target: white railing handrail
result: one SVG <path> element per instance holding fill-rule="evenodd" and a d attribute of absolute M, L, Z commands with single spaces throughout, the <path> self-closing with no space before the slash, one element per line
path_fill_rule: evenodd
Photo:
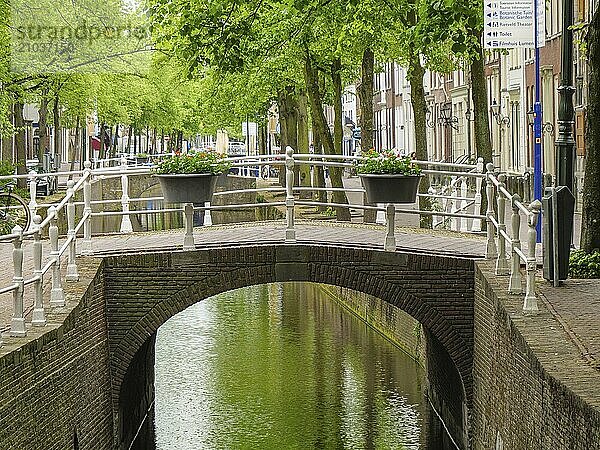
<path fill-rule="evenodd" d="M 510 275 L 510 293 L 522 294 L 520 264 L 525 263 L 527 279 L 523 311 L 530 312 L 537 310 L 535 291 L 535 229 L 541 206 L 537 200 L 526 206 L 517 194 L 511 194 L 506 188 L 504 174 L 495 174 L 493 165 L 488 164 L 486 173 L 480 160 L 476 165 L 414 161 L 424 167 L 437 166 L 444 170 L 423 170 L 424 174 L 452 175 L 450 196 L 439 193 L 418 194 L 427 197 L 448 199 L 462 204 L 453 203 L 452 211 L 430 211 L 402 208 L 392 205 L 349 204 L 330 201 L 323 202 L 296 198 L 295 194 L 312 191 L 365 193 L 363 188 L 349 188 L 293 186 L 294 168 L 300 164 L 321 165 L 332 167 L 355 167 L 361 156 L 310 154 L 294 154 L 289 147 L 285 155 L 263 155 L 229 158 L 235 167 L 256 167 L 275 160 L 286 172 L 286 187 L 235 189 L 215 193 L 216 196 L 265 192 L 285 192 L 285 201 L 231 203 L 223 205 L 203 205 L 130 210 L 130 203 L 163 199 L 163 197 L 129 198 L 129 177 L 134 176 L 152 175 L 152 167 L 129 166 L 125 157 L 111 158 L 120 162 L 118 166 L 92 169 L 91 161 L 85 161 L 83 170 L 34 175 L 37 177 L 63 175 L 78 175 L 77 179 L 68 181 L 66 194 L 56 203 L 49 204 L 45 219 L 34 213 L 33 226 L 27 231 L 16 227 L 11 234 L 0 237 L 2 241 L 11 240 L 13 244 L 14 277 L 9 285 L 0 288 L 0 294 L 13 293 L 15 307 L 11 327 L 11 336 L 22 336 L 26 334 L 23 304 L 23 288 L 31 285 L 35 291 L 32 324 L 40 327 L 46 323 L 41 285 L 45 275 L 51 271 L 52 281 L 50 304 L 53 308 L 65 305 L 62 283 L 78 279 L 75 251 L 79 234 L 83 229 L 82 254 L 93 254 L 91 223 L 93 217 L 121 216 L 121 233 L 133 233 L 130 216 L 163 213 L 183 213 L 185 226 L 184 249 L 194 248 L 192 219 L 194 211 L 204 212 L 206 224 L 212 223 L 210 212 L 265 207 L 284 207 L 286 211 L 285 242 L 295 242 L 295 207 L 300 206 L 312 206 L 369 210 L 384 214 L 386 218 L 385 250 L 392 251 L 396 250 L 395 217 L 397 213 L 437 216 L 449 218 L 457 224 L 457 219 L 478 221 L 485 220 L 487 224 L 487 257 L 496 259 L 496 271 L 498 275 Z M 121 178 L 121 198 L 91 201 L 91 184 L 115 177 Z M 486 179 L 485 192 L 488 202 L 488 208 L 485 214 L 478 213 L 477 206 L 481 197 L 476 188 L 475 197 L 468 196 L 465 181 L 468 176 L 477 181 L 477 188 L 482 187 L 481 180 Z M 24 238 L 33 238 L 33 272 L 25 277 L 23 273 L 23 242 Z M 526 218 L 528 230 L 528 247 L 526 252 L 522 251 L 519 237 L 521 214 Z M 93 212 L 92 205 L 121 203 L 122 207 L 116 211 Z M 58 218 L 66 212 L 68 230 L 64 239 L 60 240 L 58 230 Z M 46 230 L 50 238 L 50 253 L 43 259 L 41 235 Z M 507 200 L 513 211 L 509 232 L 504 211 Z M 61 275 L 61 258 L 68 254 L 67 277 Z M 83 212 L 78 221 L 75 216 L 75 208 L 83 206 Z M 33 175 L 3 176 L 0 180 L 33 176 Z M 75 201 L 76 193 L 83 191 L 83 201 Z M 31 188 L 34 197 L 30 205 L 35 213 L 35 188 Z M 475 213 L 467 212 L 475 204 Z M 456 189 L 460 179 L 461 193 Z M 497 214 L 493 206 L 497 202 Z"/>

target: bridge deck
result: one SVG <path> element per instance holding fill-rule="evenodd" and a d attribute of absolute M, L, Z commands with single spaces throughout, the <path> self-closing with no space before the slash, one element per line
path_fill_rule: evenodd
<path fill-rule="evenodd" d="M 546 367 L 594 406 L 600 407 L 600 362 L 598 358 L 600 347 L 600 318 L 595 313 L 600 307 L 600 280 L 568 280 L 562 288 L 554 288 L 548 283 L 542 282 L 538 284 L 540 315 L 534 320 L 528 321 L 521 319 L 522 296 L 509 296 L 503 299 L 509 308 L 514 310 L 513 319 L 519 322 L 526 339 Z M 397 250 L 473 258 L 482 258 L 485 250 L 485 238 L 449 232 L 401 228 L 396 230 Z M 313 243 L 382 249 L 385 235 L 385 228 L 377 225 L 361 225 L 324 222 L 298 222 L 296 226 L 297 243 Z M 214 246 L 232 246 L 261 243 L 268 244 L 284 242 L 285 225 L 279 222 L 195 228 L 194 233 L 196 249 Z M 95 255 L 100 256 L 111 254 L 181 249 L 183 240 L 183 230 L 155 233 L 140 233 L 125 235 L 110 235 L 93 238 Z M 0 243 L 0 286 L 9 285 L 12 277 L 12 243 Z M 13 307 L 11 294 L 0 295 L 0 331 L 8 332 Z M 25 274 L 31 274 L 31 241 L 25 244 Z M 29 314 L 32 307 L 31 287 L 26 287 L 25 306 Z M 45 291 L 49 290 L 50 274 L 45 277 Z M 45 241 L 45 255 L 49 250 Z M 49 294 L 44 296 L 47 303 Z M 4 337 L 5 341 L 14 340 Z"/>

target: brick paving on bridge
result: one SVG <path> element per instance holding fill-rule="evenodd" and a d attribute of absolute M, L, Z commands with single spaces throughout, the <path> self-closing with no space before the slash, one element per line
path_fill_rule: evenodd
<path fill-rule="evenodd" d="M 600 408 L 600 332 L 600 318 L 596 313 L 600 307 L 600 280 L 567 280 L 562 287 L 556 288 L 542 279 L 540 269 L 538 275 L 539 315 L 528 318 L 521 313 L 522 296 L 503 296 L 502 300 L 530 346 L 545 368 L 593 406 Z M 398 251 L 420 252 L 482 259 L 485 251 L 485 239 L 481 236 L 467 235 L 446 231 L 434 232 L 427 230 L 396 228 L 396 242 Z M 328 222 L 300 222 L 296 224 L 296 243 L 310 243 L 355 246 L 382 249 L 385 235 L 385 227 L 376 225 L 343 224 Z M 194 232 L 195 244 L 198 249 L 214 246 L 235 246 L 260 243 L 271 244 L 284 242 L 285 226 L 281 221 L 236 225 L 224 225 L 196 228 Z M 108 254 L 182 249 L 183 230 L 176 230 L 156 233 L 151 232 L 122 235 L 110 235 L 93 238 L 95 256 L 101 257 Z M 0 245 L 0 287 L 10 285 L 12 277 L 12 244 L 3 242 Z M 0 327 L 6 336 L 12 313 L 12 294 L 0 295 Z M 24 266 L 26 277 L 31 273 L 31 241 L 24 244 L 25 252 Z M 27 311 L 31 311 L 32 299 L 31 288 L 25 287 L 25 306 Z M 497 285 L 503 290 L 508 282 L 507 277 L 501 277 Z M 45 291 L 49 292 L 50 275 L 45 276 Z M 48 254 L 48 244 L 45 240 L 44 255 Z M 63 257 L 63 273 L 66 265 L 66 257 Z M 44 298 L 48 301 L 49 296 L 47 292 Z"/>

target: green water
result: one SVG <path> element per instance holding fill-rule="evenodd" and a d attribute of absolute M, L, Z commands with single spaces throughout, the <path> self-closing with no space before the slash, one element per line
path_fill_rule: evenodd
<path fill-rule="evenodd" d="M 291 283 L 256 286 L 230 292 L 200 302 L 169 320 L 159 329 L 156 345 L 156 441 L 159 450 L 200 449 L 339 449 L 410 449 L 423 448 L 424 433 L 423 372 L 413 361 L 378 334 L 309 284 Z"/>

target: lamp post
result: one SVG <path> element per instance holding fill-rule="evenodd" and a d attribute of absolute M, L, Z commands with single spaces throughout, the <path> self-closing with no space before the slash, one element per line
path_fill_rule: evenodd
<path fill-rule="evenodd" d="M 495 99 L 493 99 L 490 109 L 493 117 L 498 125 L 504 125 L 509 126 L 510 122 L 510 118 L 507 116 L 505 116 L 501 113 L 500 108 L 500 104 L 499 106 Z"/>
<path fill-rule="evenodd" d="M 574 190 L 574 153 L 575 143 L 573 135 L 574 123 L 574 115 L 573 96 L 575 89 L 572 84 L 573 34 L 571 28 L 573 21 L 574 9 L 572 0 L 563 0 L 563 17 L 561 59 L 561 84 L 558 89 L 559 93 L 558 120 L 558 132 L 555 144 L 556 150 L 557 186 L 566 186 L 573 194 Z"/>

